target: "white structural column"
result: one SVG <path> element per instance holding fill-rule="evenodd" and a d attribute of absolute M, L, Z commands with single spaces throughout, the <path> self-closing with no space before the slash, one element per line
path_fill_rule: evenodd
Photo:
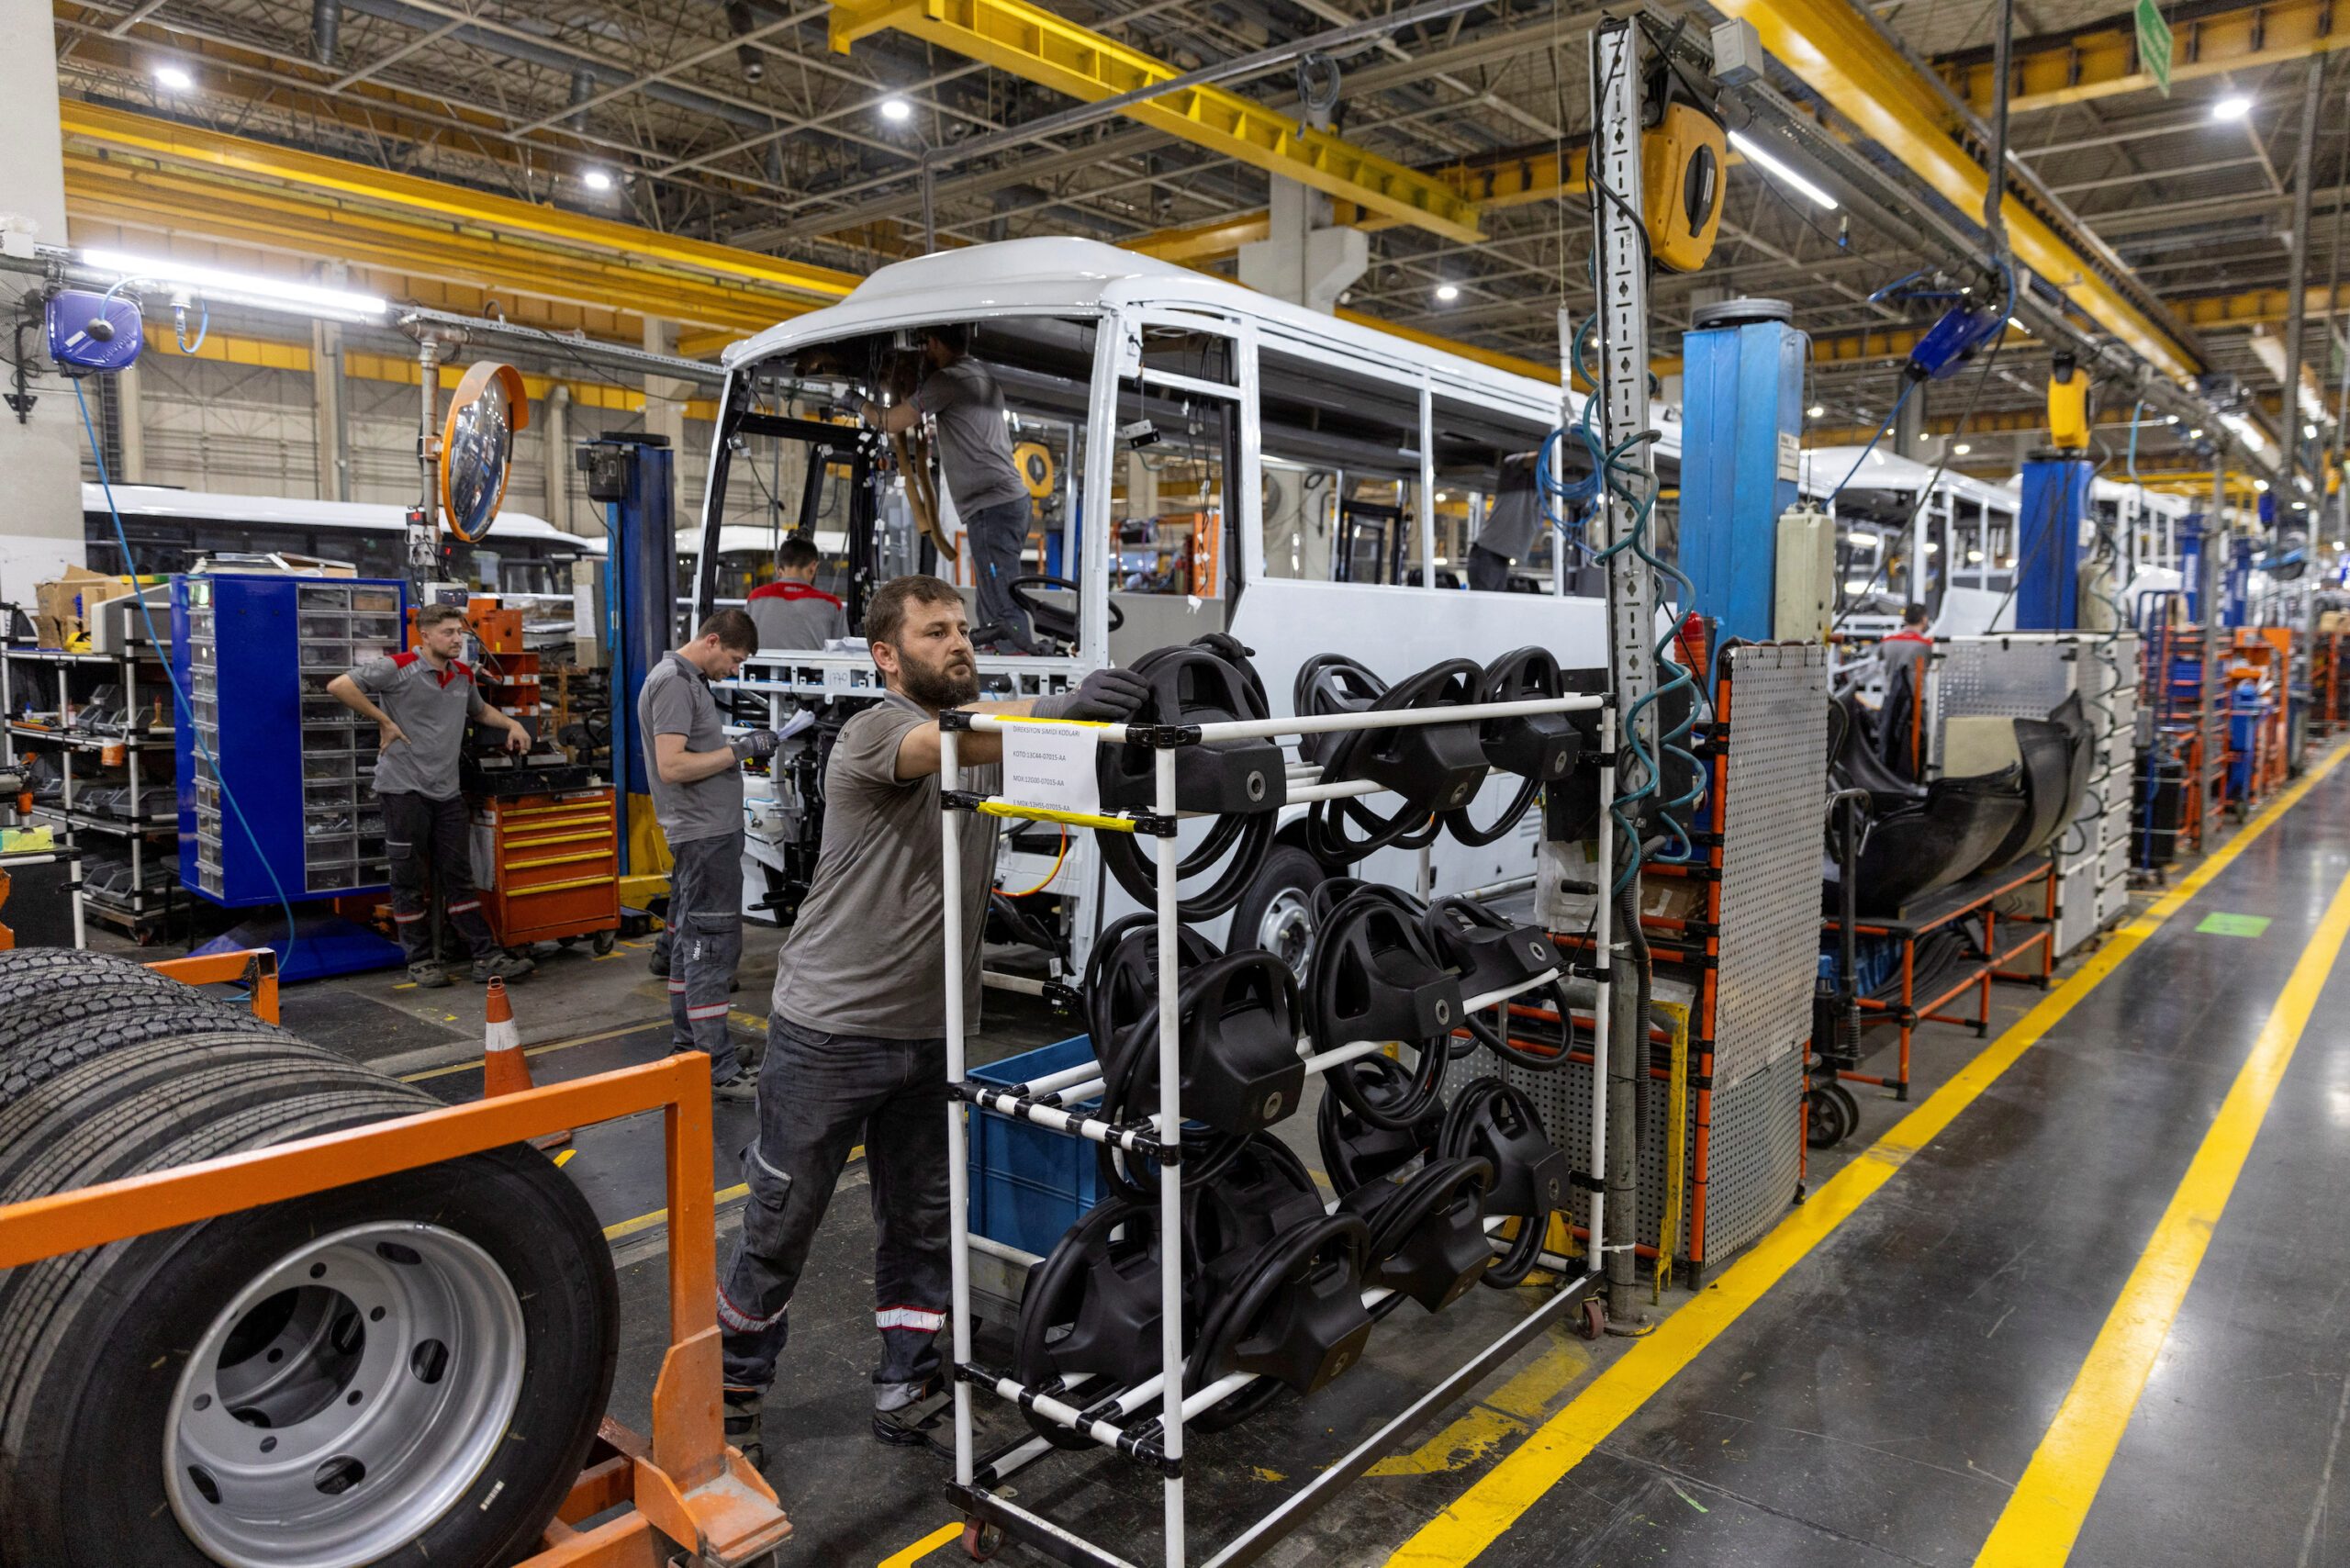
<path fill-rule="evenodd" d="M 648 375 L 645 378 L 645 431 L 666 438 L 673 452 L 673 511 L 683 528 L 685 514 L 681 493 L 687 453 L 685 440 L 685 409 L 692 390 L 690 382 Z M 648 352 L 675 356 L 677 353 L 678 328 L 676 322 L 649 318 L 644 320 L 643 347 Z"/>
<path fill-rule="evenodd" d="M 0 599 L 29 600 L 34 584 L 57 575 L 62 566 L 85 564 L 79 477 L 84 432 L 72 388 L 49 365 L 37 337 L 23 340 L 34 361 L 34 405 L 27 420 L 0 406 L 0 471 L 8 475 L 8 505 L 0 517 Z M 0 4 L 0 243 L 17 251 L 31 243 L 67 244 L 53 20 L 48 6 Z M 0 272 L 0 331 L 15 324 L 26 279 L 22 274 Z"/>
<path fill-rule="evenodd" d="M 149 477 L 144 440 L 144 413 L 140 366 L 136 363 L 115 376 L 113 388 L 119 442 L 119 465 L 110 476 L 118 483 L 145 484 Z"/>
<path fill-rule="evenodd" d="M 570 479 L 574 459 L 569 430 L 572 398 L 568 385 L 557 381 L 540 404 L 536 416 L 544 460 L 543 516 L 551 525 L 566 532 L 603 532 L 591 518 L 584 521 L 575 517 L 571 505 Z"/>
<path fill-rule="evenodd" d="M 345 394 L 342 326 L 337 322 L 319 321 L 312 324 L 312 367 L 314 433 L 317 497 L 325 501 L 351 500 L 347 407 Z M 319 282 L 322 287 L 341 288 L 348 286 L 348 267 L 341 263 L 330 263 L 322 267 Z"/>
<path fill-rule="evenodd" d="M 1268 239 L 1241 246 L 1238 256 L 1239 279 L 1251 289 L 1326 313 L 1333 311 L 1341 295 L 1368 269 L 1368 233 L 1357 228 L 1330 228 L 1331 197 L 1282 175 L 1270 179 Z"/>

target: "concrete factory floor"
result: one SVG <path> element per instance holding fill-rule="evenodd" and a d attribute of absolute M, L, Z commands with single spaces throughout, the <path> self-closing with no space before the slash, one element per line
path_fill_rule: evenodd
<path fill-rule="evenodd" d="M 1585 1343 L 1557 1324 L 1261 1559 L 1267 1562 L 1556 1565 L 1973 1563 L 2050 1562 L 2102 1564 L 2340 1562 L 2350 1483 L 2334 1463 L 2349 1395 L 2341 1284 L 2350 1249 L 2340 1194 L 2350 1182 L 2350 993 L 2326 979 L 2350 914 L 2350 774 L 2321 757 L 2303 784 L 2160 899 L 2141 897 L 2132 925 L 2061 969 L 2053 991 L 1995 987 L 1991 1037 L 1935 1025 L 1919 1034 L 1910 1104 L 1863 1087 L 1860 1132 L 1810 1162 L 1806 1201 L 1741 1257 L 1648 1306 L 1649 1337 Z M 768 1473 L 797 1525 L 785 1560 L 819 1565 L 961 1562 L 946 1460 L 867 1436 L 871 1224 L 853 1162 L 793 1308 L 794 1338 L 767 1411 Z M 1407 1306 L 1375 1333 L 1365 1364 L 1306 1403 L 1289 1398 L 1230 1432 L 1196 1439 L 1185 1467 L 1198 1562 L 1544 1299 L 1533 1285 L 1472 1295 L 1436 1318 Z M 567 1169 L 610 1226 L 626 1321 L 613 1413 L 641 1428 L 666 1333 L 659 1122 L 648 1117 L 582 1130 Z M 459 1101 L 479 1092 L 480 991 L 419 991 L 385 974 L 288 991 L 286 1025 Z M 634 943 L 602 959 L 566 950 L 512 991 L 540 1083 L 654 1058 L 666 1048 L 666 994 Z M 1146 1565 L 1158 1561 L 1159 1486 L 1125 1461 L 1057 1454 L 1013 1478 L 1013 1496 Z M 1035 1002 L 991 993 L 978 1061 L 1070 1034 Z M 733 1245 L 749 1108 L 717 1108 L 721 1261 Z M 749 935 L 734 1022 L 746 1036 L 762 1028 L 778 935 Z M 979 1400 L 986 1437 L 1012 1435 L 1003 1405 Z M 1001 1327 L 981 1336 L 981 1361 L 1009 1359 Z M 1313 1166 L 1310 1114 L 1285 1125 Z"/>

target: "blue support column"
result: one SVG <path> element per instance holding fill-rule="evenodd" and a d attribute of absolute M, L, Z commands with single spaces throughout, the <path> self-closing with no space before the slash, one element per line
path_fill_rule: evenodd
<path fill-rule="evenodd" d="M 2079 572 L 2093 465 L 2087 457 L 2068 454 L 2032 456 L 2023 466 L 2012 628 L 2021 631 L 2064 631 L 2078 627 Z"/>
<path fill-rule="evenodd" d="M 1683 607 L 1718 620 L 1720 636 L 1768 641 L 1774 634 L 1777 519 L 1797 500 L 1796 453 L 1802 425 L 1802 392 L 1808 338 L 1782 320 L 1750 320 L 1691 331 L 1683 338 L 1684 423 L 1682 458 L 1679 562 L 1695 587 L 1694 605 Z"/>

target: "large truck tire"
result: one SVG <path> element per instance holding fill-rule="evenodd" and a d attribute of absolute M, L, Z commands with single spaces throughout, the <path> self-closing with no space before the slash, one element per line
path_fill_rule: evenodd
<path fill-rule="evenodd" d="M 0 1107 L 6 1106 L 37 1085 L 79 1063 L 133 1044 L 196 1032 L 245 1033 L 283 1039 L 293 1038 L 241 1004 L 181 987 L 178 994 L 105 988 L 73 991 L 21 1004 L 0 1015 Z"/>
<path fill-rule="evenodd" d="M 504 1564 L 529 1551 L 577 1473 L 609 1396 L 617 1344 L 617 1299 L 607 1245 L 584 1198 L 543 1155 L 519 1145 L 34 1263 L 0 1274 L 0 1559 L 13 1568 L 252 1568 Z M 134 1042 L 56 1073 L 0 1111 L 0 1204 L 432 1109 L 438 1102 L 345 1058 L 284 1036 L 224 1030 Z"/>
<path fill-rule="evenodd" d="M 191 989 L 134 961 L 111 955 L 74 949 L 27 948 L 0 952 L 0 1010 L 11 1011 L 35 1000 L 76 991 L 104 990 L 162 992 L 171 988 L 187 993 Z"/>

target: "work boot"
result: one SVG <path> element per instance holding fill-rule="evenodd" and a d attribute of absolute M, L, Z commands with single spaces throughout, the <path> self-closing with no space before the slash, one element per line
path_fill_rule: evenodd
<path fill-rule="evenodd" d="M 738 1070 L 732 1078 L 713 1082 L 711 1093 L 714 1101 L 742 1103 L 755 1103 L 756 1095 L 756 1079 L 751 1072 Z"/>
<path fill-rule="evenodd" d="M 922 1406 L 944 1388 L 943 1375 L 934 1374 L 928 1378 L 911 1382 L 876 1384 L 874 1395 L 873 1432 L 878 1440 L 895 1446 L 927 1446 L 931 1440 L 924 1428 L 934 1423 L 939 1411 L 925 1412 Z"/>
<path fill-rule="evenodd" d="M 433 989 L 448 987 L 453 981 L 444 966 L 439 962 L 428 959 L 409 964 L 407 969 L 410 981 L 420 988 Z"/>
<path fill-rule="evenodd" d="M 476 982 L 485 983 L 493 979 L 508 980 L 515 980 L 532 972 L 535 967 L 532 959 L 507 953 L 499 952 L 486 958 L 476 958 L 472 965 L 471 977 Z"/>
<path fill-rule="evenodd" d="M 726 1444 L 739 1450 L 754 1471 L 763 1472 L 765 1460 L 762 1429 L 762 1391 L 726 1387 L 722 1391 L 722 1417 L 723 1437 Z"/>

